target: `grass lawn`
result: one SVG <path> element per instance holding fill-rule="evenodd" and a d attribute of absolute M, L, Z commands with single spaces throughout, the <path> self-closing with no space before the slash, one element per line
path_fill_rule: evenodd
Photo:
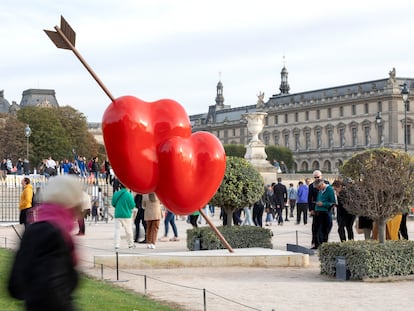
<path fill-rule="evenodd" d="M 134 311 L 152 311 L 156 310 L 165 311 L 180 311 L 184 310 L 170 306 L 161 304 L 142 295 L 125 290 L 107 283 L 92 279 L 84 275 L 81 275 L 80 283 L 76 291 L 74 297 L 76 306 L 79 310 L 96 311 L 101 310 Z M 7 283 L 13 252 L 0 248 L 0 310 L 8 311 L 23 310 L 23 303 L 12 298 L 8 294 L 7 287 Z"/>

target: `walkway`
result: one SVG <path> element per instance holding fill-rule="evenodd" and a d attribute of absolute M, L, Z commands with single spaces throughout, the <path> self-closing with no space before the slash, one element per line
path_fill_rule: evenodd
<path fill-rule="evenodd" d="M 76 237 L 76 242 L 80 251 L 82 260 L 81 269 L 86 273 L 115 283 L 119 285 L 148 295 L 158 300 L 163 300 L 175 303 L 188 310 L 239 310 L 260 310 L 264 311 L 279 310 L 358 310 L 370 311 L 389 310 L 412 310 L 412 299 L 414 283 L 410 281 L 379 283 L 357 282 L 350 281 L 342 282 L 320 275 L 317 255 L 310 256 L 309 267 L 266 268 L 244 267 L 216 267 L 157 269 L 152 268 L 140 269 L 121 269 L 118 275 L 115 270 L 107 267 L 93 266 L 93 256 L 113 254 L 113 223 L 87 224 L 85 237 Z M 286 250 L 286 243 L 296 244 L 296 238 L 300 245 L 310 247 L 310 225 L 296 225 L 291 221 L 282 226 L 273 225 L 269 228 L 274 232 L 273 243 L 275 249 Z M 124 249 L 121 247 L 120 254 L 153 254 L 165 252 L 186 252 L 186 230 L 192 227 L 183 220 L 178 220 L 177 224 L 181 240 L 177 242 L 158 242 L 155 250 L 147 249 L 143 244 L 137 244 L 137 248 L 129 250 L 123 240 Z M 17 240 L 16 235 L 10 226 L 1 226 L 0 231 L 0 245 L 6 242 L 8 247 L 13 247 Z M 338 241 L 338 236 L 335 223 L 330 236 L 330 241 Z M 414 238 L 414 221 L 408 221 L 409 236 Z M 217 215 L 213 220 L 218 226 L 219 222 Z M 204 309 L 204 292 L 206 296 L 206 309 Z M 164 228 L 162 223 L 159 234 L 161 236 Z M 357 239 L 362 239 L 362 235 L 357 235 Z"/>

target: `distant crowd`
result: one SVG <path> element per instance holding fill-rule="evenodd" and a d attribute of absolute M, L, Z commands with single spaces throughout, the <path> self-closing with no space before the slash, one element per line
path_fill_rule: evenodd
<path fill-rule="evenodd" d="M 29 160 L 25 158 L 19 158 L 14 164 L 10 158 L 4 158 L 0 166 L 0 178 L 5 179 L 7 175 L 26 175 L 35 174 L 43 175 L 47 178 L 51 176 L 72 174 L 73 175 L 77 175 L 81 177 L 92 177 L 96 180 L 100 177 L 106 179 L 106 183 L 112 183 L 112 179 L 114 175 L 108 160 L 101 161 L 100 163 L 98 157 L 93 157 L 88 160 L 83 156 L 76 154 L 75 150 L 73 150 L 74 157 L 71 159 L 65 159 L 58 161 L 55 160 L 50 156 L 42 161 L 39 165 L 31 170 Z"/>

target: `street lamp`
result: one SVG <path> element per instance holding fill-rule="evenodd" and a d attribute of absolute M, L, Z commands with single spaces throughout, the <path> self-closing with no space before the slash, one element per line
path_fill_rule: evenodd
<path fill-rule="evenodd" d="M 404 83 L 402 88 L 401 93 L 404 104 L 404 140 L 405 152 L 407 152 L 407 143 L 408 145 L 407 136 L 407 110 L 409 101 L 408 100 L 409 94 L 409 90 L 406 83 Z"/>
<path fill-rule="evenodd" d="M 26 138 L 27 142 L 26 157 L 27 160 L 29 160 L 29 138 L 31 134 L 32 131 L 31 130 L 28 124 L 27 124 L 24 130 L 24 134 Z"/>

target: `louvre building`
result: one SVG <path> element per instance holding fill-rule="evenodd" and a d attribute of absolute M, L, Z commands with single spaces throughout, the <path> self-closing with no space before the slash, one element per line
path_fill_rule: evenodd
<path fill-rule="evenodd" d="M 4 90 L 0 90 L 0 113 L 14 113 L 21 108 L 28 106 L 51 107 L 58 107 L 59 105 L 56 98 L 54 90 L 44 89 L 29 89 L 24 91 L 23 90 L 21 102 L 19 106 L 15 101 L 11 105 L 4 95 Z"/>
<path fill-rule="evenodd" d="M 336 173 L 340 165 L 355 153 L 369 148 L 384 147 L 402 149 L 407 148 L 408 152 L 412 152 L 411 138 L 413 119 L 409 101 L 404 102 L 401 94 L 404 82 L 409 89 L 413 88 L 414 79 L 410 78 L 397 77 L 395 69 L 391 70 L 386 78 L 377 80 L 362 82 L 299 93 L 289 93 L 288 72 L 284 66 L 281 72 L 280 92 L 264 101 L 264 94 L 260 94 L 255 105 L 234 108 L 224 105 L 223 84 L 219 80 L 217 87 L 216 104 L 209 107 L 208 112 L 190 116 L 193 131 L 207 131 L 218 137 L 223 144 L 248 144 L 249 135 L 243 115 L 252 112 L 266 112 L 263 130 L 260 135 L 261 140 L 267 145 L 285 146 L 292 150 L 294 157 L 294 172 L 307 172 L 318 168 L 325 172 Z"/>

